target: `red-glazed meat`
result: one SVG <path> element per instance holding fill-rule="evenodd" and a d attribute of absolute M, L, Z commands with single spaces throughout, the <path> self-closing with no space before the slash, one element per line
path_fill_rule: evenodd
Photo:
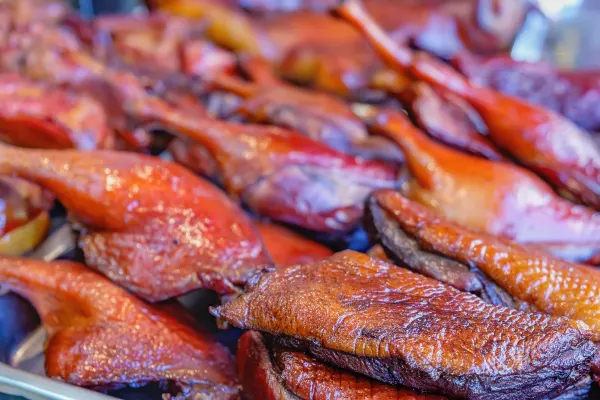
<path fill-rule="evenodd" d="M 45 351 L 45 366 L 47 375 L 77 385 L 103 389 L 127 385 L 138 386 L 153 382 L 166 383 L 177 399 L 194 399 L 199 398 L 234 399 L 238 391 L 232 355 L 208 333 L 195 329 L 183 321 L 189 318 L 181 307 L 174 305 L 151 306 L 81 264 L 66 261 L 48 262 L 23 259 L 0 258 L 0 286 L 21 295 L 31 302 L 36 309 L 48 334 Z"/>

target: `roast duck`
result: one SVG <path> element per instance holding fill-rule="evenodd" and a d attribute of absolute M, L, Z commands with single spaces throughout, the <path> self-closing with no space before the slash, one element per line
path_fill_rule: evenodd
<path fill-rule="evenodd" d="M 103 15 L 87 21 L 61 2 L 52 0 L 7 0 L 0 5 L 0 290 L 18 295 L 34 307 L 47 337 L 43 348 L 46 376 L 97 391 L 149 388 L 165 400 L 202 399 L 310 400 L 353 399 L 439 400 L 444 399 L 587 399 L 597 395 L 600 370 L 600 152 L 594 132 L 600 129 L 595 102 L 597 71 L 563 71 L 546 64 L 518 62 L 506 54 L 530 12 L 537 12 L 530 2 L 515 0 L 368 0 L 362 1 L 148 0 L 149 15 Z M 60 225 L 76 234 L 76 250 L 55 261 L 37 261 L 35 250 Z M 187 294 L 216 299 L 198 309 L 191 306 Z"/>

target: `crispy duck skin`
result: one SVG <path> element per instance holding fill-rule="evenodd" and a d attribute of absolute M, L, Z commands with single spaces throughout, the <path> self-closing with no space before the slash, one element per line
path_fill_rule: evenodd
<path fill-rule="evenodd" d="M 278 348 L 271 351 L 260 332 L 250 331 L 243 334 L 238 342 L 237 361 L 238 375 L 243 386 L 243 398 L 250 400 L 286 400 L 290 399 L 319 400 L 337 399 L 400 400 L 442 400 L 444 397 L 433 395 L 421 395 L 409 389 L 398 388 L 366 378 L 345 370 L 326 365 L 302 353 Z"/>
<path fill-rule="evenodd" d="M 158 301 L 183 294 L 198 288 L 212 289 L 221 294 L 231 294 L 237 291 L 236 285 L 243 285 L 248 277 L 271 262 L 250 219 L 230 200 L 214 186 L 176 164 L 154 157 L 122 152 L 101 151 L 84 153 L 75 151 L 29 150 L 5 146 L 0 148 L 0 170 L 35 182 L 54 193 L 78 223 L 82 224 L 85 228 L 79 243 L 84 253 L 87 264 L 103 273 L 115 282 L 149 301 Z"/>
<path fill-rule="evenodd" d="M 507 55 L 500 55 L 488 57 L 479 57 L 473 54 L 461 53 L 454 57 L 452 61 L 454 66 L 476 84 L 493 88 L 503 93 L 521 98 L 535 104 L 541 105 L 565 116 L 582 128 L 594 132 L 600 131 L 600 108 L 596 99 L 600 93 L 600 71 L 596 70 L 578 71 L 558 70 L 549 64 L 540 62 L 532 63 L 515 61 Z"/>
<path fill-rule="evenodd" d="M 586 379 L 596 348 L 588 339 L 585 324 L 564 318 L 556 319 L 543 314 L 521 312 L 485 303 L 476 297 L 425 277 L 352 251 L 344 251 L 320 262 L 284 268 L 251 278 L 244 294 L 226 305 L 211 309 L 212 314 L 238 327 L 266 332 L 281 338 L 282 343 L 304 350 L 317 359 L 388 383 L 455 397 L 486 399 L 550 398 Z"/>
<path fill-rule="evenodd" d="M 590 329 L 592 341 L 600 341 L 600 271 L 592 267 L 571 263 L 541 252 L 524 247 L 516 243 L 462 227 L 438 215 L 431 210 L 407 199 L 395 191 L 378 191 L 373 194 L 371 201 L 371 209 L 380 214 L 374 224 L 386 252 L 409 267 L 414 264 L 405 254 L 406 246 L 399 238 L 406 236 L 416 241 L 418 251 L 438 259 L 432 266 L 437 269 L 441 264 L 439 260 L 443 258 L 469 270 L 468 265 L 472 265 L 505 290 L 512 297 L 529 304 L 535 309 L 556 316 L 562 316 L 585 322 Z M 393 230 L 385 227 L 385 225 L 394 226 Z"/>
<path fill-rule="evenodd" d="M 364 108 L 360 111 L 372 128 L 395 141 L 406 154 L 406 164 L 409 174 L 401 186 L 401 192 L 410 199 L 435 209 L 438 213 L 458 223 L 476 230 L 511 239 L 523 244 L 541 247 L 559 256 L 578 262 L 591 261 L 600 254 L 600 213 L 586 207 L 574 204 L 558 196 L 547 183 L 526 169 L 509 163 L 495 162 L 466 154 L 435 142 L 420 131 L 402 113 L 391 110 L 378 110 L 374 108 Z"/>
<path fill-rule="evenodd" d="M 362 121 L 356 117 L 349 106 L 342 101 L 330 95 L 307 90 L 279 82 L 263 65 L 258 72 L 253 68 L 253 83 L 227 76 L 219 76 L 211 81 L 216 88 L 231 92 L 245 99 L 236 111 L 255 122 L 264 122 L 292 129 L 344 153 L 355 155 L 367 159 L 401 162 L 404 156 L 394 145 L 383 138 L 369 135 Z"/>
<path fill-rule="evenodd" d="M 320 260 L 330 256 L 334 253 L 328 248 L 286 228 L 272 223 L 258 221 L 256 225 L 258 231 L 267 250 L 271 256 L 276 266 L 284 266 L 307 263 Z"/>
<path fill-rule="evenodd" d="M 40 148 L 63 149 L 74 148 L 82 150 L 93 150 L 99 148 L 109 148 L 113 146 L 114 138 L 113 133 L 109 127 L 106 114 L 100 104 L 91 98 L 39 83 L 29 81 L 15 74 L 0 75 L 0 139 L 18 146 Z"/>
<path fill-rule="evenodd" d="M 161 125 L 166 130 L 195 143 L 204 149 L 193 156 L 204 160 L 208 155 L 215 160 L 219 170 L 219 179 L 230 194 L 243 202 L 260 215 L 277 221 L 296 225 L 316 232 L 345 232 L 358 226 L 363 213 L 364 201 L 370 192 L 379 188 L 391 188 L 397 185 L 397 167 L 376 161 L 366 161 L 338 152 L 295 131 L 260 125 L 240 124 L 216 120 L 205 116 L 204 110 L 194 113 L 187 109 L 178 109 L 158 97 L 150 95 L 134 75 L 109 68 L 79 52 L 48 52 L 35 58 L 42 61 L 30 66 L 32 75 L 50 76 L 53 81 L 69 81 L 72 73 L 77 70 L 79 79 L 86 81 L 100 79 L 110 87 L 128 114 L 139 121 Z"/>
<path fill-rule="evenodd" d="M 209 334 L 187 324 L 185 310 L 175 304 L 155 306 L 149 305 L 81 264 L 67 261 L 48 262 L 4 257 L 0 259 L 0 286 L 21 295 L 31 302 L 39 314 L 48 335 L 45 351 L 45 366 L 47 375 L 76 385 L 102 389 L 130 385 L 137 386 L 153 382 L 164 383 L 173 396 L 164 398 L 189 399 L 201 398 L 234 399 L 238 392 L 233 358 L 226 348 Z"/>
<path fill-rule="evenodd" d="M 487 88 L 477 86 L 471 83 L 457 71 L 424 53 L 414 54 L 406 48 L 398 46 L 374 21 L 362 7 L 360 0 L 347 0 L 337 9 L 337 13 L 350 22 L 367 37 L 386 63 L 400 72 L 409 71 L 416 77 L 465 100 L 478 112 L 487 126 L 489 138 L 500 148 L 553 184 L 557 189 L 565 191 L 579 201 L 600 210 L 600 150 L 589 133 L 580 129 L 567 119 L 549 110 Z"/>

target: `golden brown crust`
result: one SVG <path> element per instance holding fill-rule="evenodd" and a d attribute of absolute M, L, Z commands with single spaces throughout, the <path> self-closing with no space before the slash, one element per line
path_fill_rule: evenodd
<path fill-rule="evenodd" d="M 254 278 L 247 287 L 247 292 L 232 302 L 212 310 L 213 314 L 237 326 L 289 337 L 308 343 L 311 354 L 341 367 L 354 370 L 389 383 L 456 396 L 488 399 L 492 392 L 496 399 L 517 399 L 526 394 L 535 398 L 563 390 L 587 376 L 595 348 L 577 323 L 540 314 L 525 313 L 486 304 L 474 296 L 461 292 L 430 279 L 352 251 L 345 251 L 320 262 L 285 268 Z"/>

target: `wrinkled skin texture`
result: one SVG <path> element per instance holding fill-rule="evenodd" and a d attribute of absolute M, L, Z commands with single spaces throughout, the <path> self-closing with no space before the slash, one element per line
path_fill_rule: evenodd
<path fill-rule="evenodd" d="M 1 177 L 0 185 L 0 254 L 18 256 L 23 254 L 35 248 L 45 237 L 50 224 L 50 219 L 47 211 L 52 207 L 53 199 L 39 187 L 21 179 Z"/>
<path fill-rule="evenodd" d="M 600 150 L 588 132 L 581 130 L 570 121 L 551 111 L 490 89 L 474 85 L 452 68 L 424 53 L 414 54 L 404 47 L 399 47 L 374 21 L 363 9 L 359 0 L 349 0 L 337 9 L 338 13 L 362 32 L 388 65 L 401 73 L 406 70 L 416 77 L 465 100 L 478 112 L 488 129 L 488 137 L 500 148 L 507 152 L 519 162 L 552 183 L 558 189 L 564 191 L 586 205 L 600 209 Z"/>
<path fill-rule="evenodd" d="M 0 151 L 0 170 L 34 181 L 54 193 L 76 221 L 85 227 L 80 243 L 88 265 L 100 271 L 115 282 L 149 301 L 157 301 L 180 295 L 199 288 L 212 289 L 224 295 L 237 292 L 236 285 L 243 285 L 248 277 L 271 262 L 249 218 L 217 188 L 176 164 L 153 157 L 121 152 L 100 151 L 91 153 L 68 151 L 41 151 L 2 147 Z"/>
<path fill-rule="evenodd" d="M 405 233 L 416 239 L 422 249 L 427 252 L 440 254 L 462 264 L 473 264 L 512 296 L 532 305 L 538 310 L 556 316 L 563 316 L 585 322 L 590 328 L 593 341 L 600 341 L 600 271 L 591 267 L 567 262 L 551 256 L 487 234 L 469 230 L 447 220 L 428 209 L 411 201 L 392 191 L 379 191 L 373 194 L 373 201 L 389 213 L 389 217 L 394 219 Z"/>
<path fill-rule="evenodd" d="M 466 397 L 474 399 L 510 399 L 550 397 L 587 378 L 591 360 L 596 350 L 595 345 L 586 339 L 582 324 L 565 319 L 555 319 L 542 314 L 525 313 L 486 304 L 476 297 L 456 290 L 433 280 L 355 252 L 345 251 L 320 262 L 284 268 L 252 279 L 241 297 L 223 306 L 210 310 L 215 315 L 238 327 L 262 331 L 282 337 L 287 344 L 306 350 L 316 358 L 388 383 L 437 392 L 453 397 Z"/>
<path fill-rule="evenodd" d="M 209 334 L 186 324 L 183 320 L 190 319 L 182 308 L 174 304 L 157 306 L 151 306 L 81 264 L 65 261 L 47 262 L 24 259 L 0 258 L 0 286 L 21 295 L 31 302 L 36 309 L 48 334 L 45 351 L 45 366 L 47 375 L 76 385 L 97 388 L 131 385 L 137 386 L 153 382 L 162 382 L 171 384 L 178 399 L 194 399 L 196 395 L 219 399 L 233 399 L 238 392 L 232 357 L 228 351 Z"/>
<path fill-rule="evenodd" d="M 483 58 L 468 54 L 460 54 L 452 60 L 454 65 L 474 83 L 495 89 L 503 93 L 521 98 L 535 104 L 538 104 L 561 114 L 568 118 L 582 128 L 594 132 L 600 131 L 600 108 L 598 100 L 600 96 L 600 71 L 568 71 L 558 70 L 549 64 L 543 63 L 530 63 L 516 61 L 505 55 L 494 56 L 487 58 Z"/>
<path fill-rule="evenodd" d="M 320 260 L 329 257 L 333 252 L 328 248 L 301 235 L 281 226 L 272 223 L 264 222 L 256 222 L 257 229 L 267 250 L 271 256 L 276 266 L 284 266 L 307 263 Z"/>
<path fill-rule="evenodd" d="M 238 375 L 241 379 L 244 390 L 244 398 L 251 400 L 280 400 L 295 399 L 326 400 L 330 399 L 407 400 L 442 400 L 442 397 L 433 395 L 421 395 L 411 390 L 398 388 L 375 381 L 352 373 L 346 370 L 335 368 L 319 362 L 303 353 L 277 348 L 273 350 L 268 348 L 261 334 L 253 331 L 248 331 L 239 339 L 237 357 Z"/>
<path fill-rule="evenodd" d="M 591 261 L 600 254 L 600 214 L 589 208 L 571 203 L 555 194 L 550 186 L 530 172 L 518 166 L 507 163 L 494 162 L 466 154 L 434 142 L 413 126 L 403 114 L 390 110 L 380 110 L 370 109 L 371 114 L 363 114 L 372 127 L 396 142 L 406 154 L 406 163 L 409 175 L 400 188 L 406 197 L 432 208 L 445 217 L 467 227 L 517 241 L 524 244 L 541 247 L 566 259 L 578 261 Z"/>
<path fill-rule="evenodd" d="M 100 104 L 91 98 L 72 93 L 43 84 L 29 81 L 15 74 L 0 75 L 0 138 L 18 146 L 41 148 L 73 148 L 84 150 L 112 147 L 114 140 L 113 134 L 109 127 L 106 114 Z"/>
<path fill-rule="evenodd" d="M 274 77 L 266 78 L 271 81 L 265 84 L 258 83 L 254 84 L 230 77 L 220 77 L 212 82 L 220 89 L 234 93 L 246 99 L 236 111 L 256 122 L 264 122 L 292 129 L 304 134 L 341 152 L 359 156 L 366 159 L 370 159 L 399 162 L 403 161 L 403 155 L 393 144 L 379 137 L 369 136 L 364 124 L 352 112 L 349 106 L 337 98 L 324 93 L 319 93 L 299 88 L 276 81 Z"/>

